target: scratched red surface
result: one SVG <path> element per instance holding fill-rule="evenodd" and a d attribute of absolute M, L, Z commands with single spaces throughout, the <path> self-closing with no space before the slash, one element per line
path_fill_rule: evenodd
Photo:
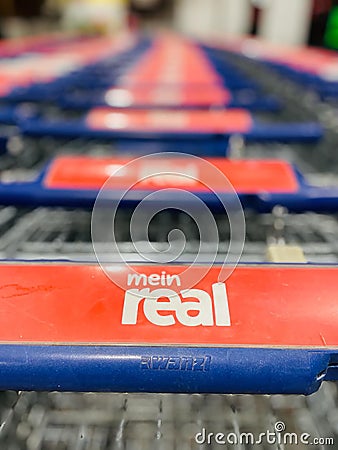
<path fill-rule="evenodd" d="M 142 301 L 139 308 L 137 325 L 121 325 L 121 318 L 125 292 L 110 281 L 99 266 L 77 265 L 41 264 L 17 265 L 0 265 L 0 342 L 82 343 L 174 344 L 211 345 L 238 345 L 315 347 L 338 346 L 338 323 L 337 290 L 338 268 L 298 267 L 238 267 L 226 282 L 231 322 L 231 326 L 206 326 L 188 327 L 179 323 L 169 326 L 157 326 L 148 321 L 142 311 Z M 156 266 L 134 266 L 137 272 L 145 275 L 160 274 L 163 270 L 168 274 L 179 274 L 183 268 L 179 266 L 166 267 Z M 211 287 L 217 280 L 219 270 L 215 266 L 195 287 L 212 295 Z M 123 283 L 131 271 L 125 266 L 111 266 L 115 276 Z M 170 288 L 179 293 L 180 289 L 174 284 Z M 163 311 L 163 314 L 171 314 L 175 317 L 175 311 Z M 205 269 L 196 267 L 196 271 Z"/>

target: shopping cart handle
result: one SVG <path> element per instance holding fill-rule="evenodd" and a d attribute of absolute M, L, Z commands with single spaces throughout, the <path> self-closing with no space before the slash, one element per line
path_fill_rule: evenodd
<path fill-rule="evenodd" d="M 338 373 L 329 367 L 330 353 L 302 350 L 254 348 L 180 347 L 174 345 L 162 346 L 66 345 L 8 345 L 0 344 L 0 355 L 2 365 L 0 384 L 0 390 L 97 392 L 198 393 L 261 394 L 299 394 L 310 395 L 318 390 L 322 381 L 336 381 Z"/>
<path fill-rule="evenodd" d="M 212 174 L 208 175 L 200 166 L 201 160 L 196 159 L 192 162 L 190 158 L 174 157 L 175 153 L 169 158 L 155 156 L 145 161 L 141 158 L 133 162 L 132 169 L 128 169 L 119 177 L 111 177 L 107 191 L 109 201 L 118 201 L 121 207 L 134 207 L 142 201 L 146 203 L 148 194 L 166 188 L 161 198 L 176 208 L 180 200 L 173 195 L 171 189 L 180 188 L 193 193 L 215 211 L 224 210 L 223 200 L 227 203 L 235 196 L 223 182 L 227 179 L 235 190 L 244 208 L 254 210 L 261 213 L 269 212 L 277 205 L 285 206 L 290 212 L 338 212 L 338 188 L 327 188 L 311 186 L 295 167 L 283 161 L 273 160 L 229 160 L 225 158 L 206 158 L 207 161 L 226 177 L 215 184 Z M 6 184 L 0 184 L 0 203 L 9 205 L 92 207 L 100 190 L 113 172 L 122 167 L 129 167 L 130 158 L 99 158 L 83 156 L 60 156 L 50 162 L 35 181 L 29 183 L 17 182 Z M 189 175 L 193 169 L 196 181 L 193 185 L 175 177 L 157 185 L 149 175 L 164 167 L 172 173 L 187 174 L 190 181 Z M 146 173 L 147 177 L 141 186 L 137 183 Z M 199 173 L 203 173 L 203 184 L 198 181 Z M 204 184 L 208 182 L 212 191 Z"/>
<path fill-rule="evenodd" d="M 249 100 L 234 97 L 227 103 L 222 104 L 220 103 L 215 106 L 229 108 L 243 108 L 249 111 L 257 111 L 276 112 L 281 110 L 281 102 L 277 99 L 273 97 L 269 97 L 258 99 L 253 99 Z M 82 110 L 89 109 L 95 107 L 100 107 L 107 106 L 105 99 L 96 96 L 93 100 L 87 97 L 80 98 L 80 96 L 72 97 L 68 96 L 65 98 L 58 96 L 58 102 L 61 108 L 69 109 Z M 193 104 L 177 103 L 174 104 L 170 103 L 155 104 L 145 103 L 133 104 L 131 108 L 148 109 L 156 109 L 160 108 L 169 109 L 177 109 L 178 107 L 181 109 L 200 109 L 213 107 L 216 104 L 197 103 Z"/>
<path fill-rule="evenodd" d="M 288 143 L 289 142 L 314 142 L 320 140 L 323 135 L 323 129 L 321 125 L 315 122 L 304 123 L 266 124 L 255 122 L 250 132 L 246 134 L 246 139 L 249 141 L 280 141 Z"/>
<path fill-rule="evenodd" d="M 196 86 L 194 96 L 188 95 L 192 88 L 185 94 L 184 89 L 178 89 L 179 95 L 179 99 L 175 93 L 172 97 L 173 101 L 170 101 L 165 98 L 161 99 L 156 99 L 156 87 L 146 89 L 146 87 L 141 88 L 144 97 L 140 99 L 133 98 L 133 91 L 129 92 L 126 90 L 117 88 L 102 92 L 78 94 L 74 95 L 63 95 L 61 89 L 58 99 L 58 103 L 61 108 L 80 110 L 86 110 L 97 107 L 106 107 L 130 109 L 178 109 L 209 109 L 210 107 L 244 109 L 251 111 L 264 111 L 275 112 L 281 110 L 281 103 L 276 97 L 259 95 L 252 91 L 240 94 L 234 95 L 226 90 L 219 87 L 212 93 L 213 86 L 205 86 L 210 90 L 211 89 L 210 95 L 203 93 L 204 86 Z M 118 97 L 109 102 L 109 92 L 117 92 L 122 91 L 121 98 Z M 144 94 L 149 89 L 149 96 Z M 165 91 L 165 87 L 160 90 Z"/>
<path fill-rule="evenodd" d="M 17 111 L 17 107 L 1 107 L 0 110 L 0 124 L 12 125 L 16 125 L 18 117 Z"/>
<path fill-rule="evenodd" d="M 244 97 L 234 95 L 232 99 L 228 105 L 223 105 L 226 107 L 238 108 L 242 108 L 251 111 L 273 112 L 277 112 L 281 110 L 282 104 L 280 100 L 273 96 L 263 97 L 257 96 L 257 98 L 247 99 L 243 96 Z"/>
<path fill-rule="evenodd" d="M 306 143 L 318 141 L 323 135 L 323 128 L 318 123 L 282 124 L 263 124 L 253 119 L 250 113 L 244 110 L 227 110 L 223 112 L 215 112 L 211 113 L 207 110 L 171 112 L 151 111 L 144 112 L 136 110 L 123 111 L 104 108 L 95 108 L 91 112 L 81 119 L 49 121 L 43 118 L 38 118 L 21 121 L 20 127 L 24 134 L 37 136 L 48 135 L 63 137 L 83 137 L 127 141 L 143 140 L 163 142 L 167 140 L 193 142 L 199 144 L 200 139 L 205 140 L 205 151 L 208 155 L 208 145 L 212 145 L 215 140 L 227 143 L 230 136 L 235 134 L 244 136 L 247 141 L 268 142 L 272 141 L 287 142 L 302 142 Z"/>
<path fill-rule="evenodd" d="M 310 394 L 316 391 L 324 380 L 337 380 L 338 340 L 338 320 L 336 300 L 337 267 L 302 265 L 295 267 L 284 265 L 238 265 L 226 282 L 219 282 L 220 267 L 157 265 L 114 266 L 110 264 L 108 269 L 118 277 L 119 282 L 115 284 L 108 278 L 99 265 L 53 262 L 43 263 L 0 263 L 1 308 L 0 325 L 0 390 L 136 392 L 214 393 L 284 394 Z M 180 286 L 182 274 L 188 269 L 202 276 L 188 289 Z M 157 300 L 167 296 L 171 309 L 163 307 L 168 303 Z M 187 306 L 192 307 L 195 315 L 190 315 Z M 188 297 L 195 301 L 186 303 Z"/>
<path fill-rule="evenodd" d="M 334 213 L 338 211 L 338 187 L 329 187 L 327 188 L 304 185 L 296 192 L 291 194 L 273 193 L 259 193 L 253 203 L 255 203 L 255 209 L 261 212 L 268 212 L 272 210 L 274 206 L 278 205 L 286 207 L 291 212 L 298 213 L 312 211 L 319 213 Z"/>

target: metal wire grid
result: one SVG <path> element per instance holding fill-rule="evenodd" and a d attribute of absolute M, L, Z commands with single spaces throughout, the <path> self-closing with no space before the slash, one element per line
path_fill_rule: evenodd
<path fill-rule="evenodd" d="M 310 446 L 315 449 L 338 448 L 338 420 L 337 387 L 334 383 L 325 383 L 319 392 L 310 397 L 296 396 L 205 395 L 165 394 L 114 394 L 48 393 L 26 392 L 22 393 L 8 392 L 1 394 L 1 408 L 0 412 L 3 425 L 0 431 L 0 446 L 7 450 L 132 450 L 179 450 L 231 448 L 246 449 L 260 448 L 261 449 L 304 448 L 309 447 L 301 443 L 295 446 L 295 442 L 264 442 L 256 444 L 259 434 L 267 431 L 274 432 L 276 422 L 282 421 L 285 425 L 285 432 L 296 433 L 299 438 L 304 433 L 309 433 L 311 443 L 316 438 L 324 438 L 321 444 Z M 200 444 L 204 437 L 200 436 L 197 444 L 196 435 L 204 429 L 209 433 L 236 434 L 239 440 L 241 433 L 252 433 L 255 442 L 242 440 L 238 445 L 220 445 L 210 440 L 211 444 Z M 333 442 L 327 439 L 333 438 Z"/>
<path fill-rule="evenodd" d="M 69 259 L 83 261 L 95 261 L 91 237 L 91 212 L 87 210 L 70 210 L 59 208 L 18 209 L 14 207 L 5 207 L 0 210 L 0 257 L 7 259 L 17 258 L 22 259 Z M 268 243 L 279 242 L 283 239 L 285 243 L 301 245 L 309 262 L 338 262 L 338 216 L 311 213 L 295 215 L 286 213 L 281 219 L 271 214 L 262 214 L 246 213 L 246 240 L 241 262 L 264 262 Z M 194 220 L 184 213 L 165 211 L 154 217 L 149 226 L 149 238 L 153 245 L 159 252 L 168 249 L 167 237 L 170 231 L 176 228 L 182 230 L 186 238 L 186 244 L 180 261 L 191 261 L 200 248 L 199 234 Z M 115 235 L 120 251 L 125 259 L 131 261 L 139 261 L 134 245 L 130 239 L 129 226 L 132 211 L 119 211 L 115 226 Z M 228 250 L 230 236 L 228 220 L 226 214 L 219 214 L 214 217 L 219 231 L 220 241 L 217 260 L 223 261 Z M 108 243 L 103 240 L 100 248 L 110 261 L 119 260 L 111 251 Z M 208 252 L 205 252 L 205 262 L 209 260 Z"/>

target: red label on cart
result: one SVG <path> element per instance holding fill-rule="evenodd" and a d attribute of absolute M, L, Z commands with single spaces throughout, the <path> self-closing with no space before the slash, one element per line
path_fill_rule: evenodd
<path fill-rule="evenodd" d="M 298 182 L 294 171 L 288 163 L 276 160 L 229 160 L 225 158 L 211 158 L 203 160 L 192 158 L 163 158 L 159 157 L 140 159 L 98 158 L 82 156 L 64 156 L 55 159 L 49 168 L 44 181 L 46 187 L 52 189 L 100 189 L 110 177 L 108 188 L 113 189 L 151 190 L 163 188 L 179 188 L 199 192 L 210 192 L 210 187 L 218 192 L 225 192 L 229 190 L 223 177 L 215 178 L 215 167 L 226 177 L 237 192 L 251 194 L 266 192 L 275 193 L 279 192 L 290 193 L 298 191 Z M 205 164 L 204 160 L 211 164 Z"/>
<path fill-rule="evenodd" d="M 212 65 L 200 49 L 195 45 L 181 38 L 171 35 L 166 35 L 158 38 L 156 43 L 152 47 L 138 63 L 132 67 L 132 70 L 121 80 L 121 84 L 129 86 L 131 85 L 172 84 L 182 84 L 197 85 L 212 84 L 220 82 L 220 78 Z"/>
<path fill-rule="evenodd" d="M 244 134 L 250 131 L 253 121 L 250 113 L 244 110 L 221 110 L 209 111 L 205 110 L 183 111 L 172 110 L 154 111 L 130 110 L 114 110 L 107 108 L 95 108 L 87 115 L 86 122 L 88 127 L 95 130 L 103 130 L 139 132 L 151 133 L 156 132 L 188 133 L 227 134 L 242 133 Z"/>
<path fill-rule="evenodd" d="M 238 267 L 224 284 L 218 282 L 219 269 L 214 267 L 193 288 L 182 291 L 180 287 L 181 266 L 133 266 L 134 272 L 128 266 L 112 266 L 111 269 L 127 287 L 122 289 L 113 284 L 99 266 L 76 265 L 40 264 L 18 265 L 0 265 L 0 341 L 18 343 L 96 343 L 147 345 L 190 345 L 306 347 L 338 347 L 338 325 L 337 290 L 338 268 L 298 267 Z M 205 271 L 204 267 L 194 267 L 195 271 Z"/>

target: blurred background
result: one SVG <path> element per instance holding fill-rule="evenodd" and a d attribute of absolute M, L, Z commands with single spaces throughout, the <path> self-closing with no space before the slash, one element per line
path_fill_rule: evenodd
<path fill-rule="evenodd" d="M 2 37 L 15 37 L 55 30 L 81 30 L 87 32 L 112 33 L 131 26 L 145 29 L 160 28 L 170 28 L 197 37 L 226 36 L 248 34 L 258 35 L 271 41 L 286 44 L 306 44 L 338 48 L 338 0 L 180 0 L 30 0 L 2 0 L 0 4 L 1 32 Z"/>

